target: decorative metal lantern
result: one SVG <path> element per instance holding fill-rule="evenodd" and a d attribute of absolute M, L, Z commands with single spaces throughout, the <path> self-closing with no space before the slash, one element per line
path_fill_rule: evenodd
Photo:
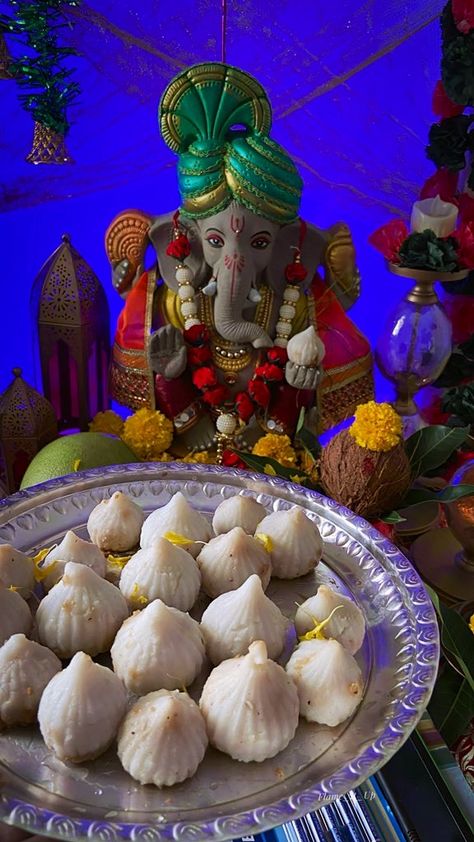
<path fill-rule="evenodd" d="M 73 247 L 68 236 L 63 234 L 62 244 L 50 257 L 43 266 L 34 282 L 32 293 L 34 318 L 37 323 L 43 387 L 44 393 L 53 405 L 60 429 L 74 429 L 87 430 L 89 421 L 98 412 L 107 408 L 109 404 L 108 389 L 108 375 L 110 351 L 108 304 L 104 290 L 99 280 L 91 268 Z"/>
<path fill-rule="evenodd" d="M 15 368 L 12 372 L 15 378 L 0 398 L 0 497 L 12 493 L 18 489 L 25 470 L 38 451 L 51 441 L 57 437 L 57 423 L 53 407 L 47 399 L 23 380 L 21 376 L 21 369 Z"/>

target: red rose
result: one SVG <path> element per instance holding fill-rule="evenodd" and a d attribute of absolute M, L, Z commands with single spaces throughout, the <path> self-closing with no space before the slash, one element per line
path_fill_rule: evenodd
<path fill-rule="evenodd" d="M 187 356 L 189 364 L 193 366 L 199 366 L 213 358 L 212 357 L 212 353 L 209 347 L 205 346 L 200 347 L 193 347 L 189 348 Z"/>
<path fill-rule="evenodd" d="M 285 365 L 288 359 L 287 353 L 286 349 L 278 346 L 274 346 L 268 350 L 266 355 L 268 361 L 272 363 L 276 363 L 281 365 Z"/>
<path fill-rule="evenodd" d="M 474 269 L 474 221 L 463 223 L 453 234 L 458 243 L 457 255 L 460 265 L 468 269 Z"/>
<path fill-rule="evenodd" d="M 308 271 L 304 265 L 300 263 L 291 263 L 286 266 L 285 271 L 285 277 L 288 282 L 292 284 L 304 281 L 308 273 Z"/>
<path fill-rule="evenodd" d="M 459 32 L 466 34 L 470 32 L 474 27 L 474 5 L 471 0 L 452 0 L 451 4 L 454 21 Z"/>
<path fill-rule="evenodd" d="M 391 262 L 395 263 L 399 263 L 399 250 L 403 242 L 408 236 L 408 228 L 404 221 L 400 220 L 393 220 L 379 228 L 372 234 L 368 238 L 370 244 L 383 254 L 383 256 Z"/>
<path fill-rule="evenodd" d="M 279 381 L 283 379 L 284 373 L 283 369 L 276 365 L 270 363 L 266 363 L 255 368 L 255 374 L 260 377 L 267 381 L 273 382 L 274 381 Z"/>
<path fill-rule="evenodd" d="M 230 450 L 224 450 L 222 456 L 222 464 L 228 467 L 245 468 L 246 466 L 242 459 L 235 453 Z"/>
<path fill-rule="evenodd" d="M 254 406 L 252 402 L 246 392 L 241 392 L 237 394 L 235 401 L 237 412 L 240 418 L 246 423 L 248 422 L 254 413 Z"/>
<path fill-rule="evenodd" d="M 436 84 L 433 95 L 432 106 L 434 114 L 442 119 L 460 115 L 464 111 L 464 106 L 454 103 L 449 97 L 446 92 L 442 81 L 440 79 Z"/>
<path fill-rule="evenodd" d="M 191 251 L 189 240 L 185 234 L 180 234 L 178 237 L 170 242 L 166 249 L 166 253 L 167 255 L 176 259 L 181 262 L 187 257 L 188 257 Z"/>
<path fill-rule="evenodd" d="M 466 193 L 462 193 L 457 197 L 456 202 L 458 206 L 461 219 L 463 223 L 474 221 L 474 199 L 470 195 Z"/>
<path fill-rule="evenodd" d="M 195 386 L 200 389 L 206 389 L 210 387 L 214 387 L 217 383 L 217 376 L 215 370 L 209 366 L 203 366 L 192 373 L 192 379 Z"/>
<path fill-rule="evenodd" d="M 447 169 L 441 168 L 436 171 L 431 177 L 426 180 L 421 190 L 420 195 L 420 199 L 433 198 L 439 195 L 442 200 L 452 202 L 457 188 L 458 176 L 457 172 L 448 171 Z"/>
<path fill-rule="evenodd" d="M 205 391 L 202 396 L 202 400 L 209 405 L 213 406 L 217 406 L 221 405 L 226 401 L 229 392 L 227 386 L 216 386 Z"/>
<path fill-rule="evenodd" d="M 270 392 L 268 387 L 262 379 L 254 379 L 249 382 L 248 391 L 250 396 L 260 407 L 267 407 L 270 400 Z"/>
<path fill-rule="evenodd" d="M 183 337 L 186 343 L 197 346 L 201 345 L 209 341 L 209 335 L 206 326 L 202 324 L 198 325 L 194 325 L 190 328 L 183 331 Z"/>

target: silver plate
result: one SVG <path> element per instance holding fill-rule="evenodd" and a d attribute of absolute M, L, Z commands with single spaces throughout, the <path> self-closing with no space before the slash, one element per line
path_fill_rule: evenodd
<path fill-rule="evenodd" d="M 439 652 L 438 628 L 432 604 L 416 571 L 398 549 L 361 518 L 325 497 L 279 479 L 212 466 L 173 464 L 139 464 L 97 469 L 50 481 L 18 494 L 0 503 L 0 540 L 28 552 L 56 541 L 70 528 L 85 536 L 86 519 L 97 502 L 121 489 L 149 512 L 163 505 L 180 489 L 196 509 L 210 516 L 220 502 L 236 493 L 251 494 L 271 512 L 299 504 L 318 526 L 324 540 L 324 558 L 314 574 L 292 582 L 271 581 L 269 593 L 287 615 L 294 616 L 295 604 L 314 592 L 319 582 L 330 581 L 342 592 L 351 594 L 364 612 L 368 631 L 358 658 L 365 680 L 364 699 L 352 719 L 335 729 L 300 722 L 296 736 L 284 752 L 264 763 L 241 764 L 210 748 L 195 777 L 182 784 L 163 790 L 136 784 L 121 768 L 113 750 L 91 763 L 73 767 L 61 763 L 47 751 L 36 729 L 11 730 L 0 735 L 0 818 L 12 824 L 62 839 L 108 842 L 160 842 L 164 840 L 224 840 L 256 833 L 298 817 L 356 786 L 383 765 L 404 743 L 427 705 L 436 677 Z"/>

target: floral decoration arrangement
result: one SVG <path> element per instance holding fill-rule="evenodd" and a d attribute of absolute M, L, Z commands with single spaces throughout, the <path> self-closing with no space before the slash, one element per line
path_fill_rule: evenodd
<path fill-rule="evenodd" d="M 295 447 L 281 435 L 264 436 L 255 446 L 252 453 L 235 452 L 240 464 L 265 473 L 279 476 L 321 491 L 364 517 L 392 524 L 405 520 L 397 510 L 424 502 L 448 503 L 467 495 L 474 494 L 474 484 L 445 485 L 441 490 L 433 490 L 431 481 L 424 482 L 422 478 L 444 465 L 470 438 L 470 428 L 433 425 L 422 428 L 403 441 L 401 419 L 390 404 L 371 401 L 357 407 L 352 425 L 338 432 L 322 449 L 303 426 L 303 412 L 298 427 Z M 294 462 L 288 462 L 293 450 L 295 457 Z"/>
<path fill-rule="evenodd" d="M 436 173 L 425 183 L 422 193 L 422 198 L 439 195 L 446 201 L 451 201 L 456 192 L 458 174 L 466 166 L 466 154 L 474 150 L 474 134 L 472 127 L 474 117 L 472 113 L 464 113 L 466 109 L 474 107 L 474 0 L 449 0 L 444 9 L 441 16 L 442 55 L 441 62 L 441 78 L 435 86 L 433 97 L 433 112 L 440 118 L 439 122 L 432 125 L 429 135 L 428 156 L 438 168 Z M 474 191 L 474 173 L 472 169 L 468 179 L 468 187 Z M 464 203 L 472 206 L 474 200 L 466 194 Z"/>
<path fill-rule="evenodd" d="M 90 431 L 114 436 L 121 439 L 133 452 L 139 461 L 180 461 L 188 463 L 215 464 L 217 460 L 217 452 L 207 450 L 190 452 L 185 455 L 177 455 L 169 452 L 173 441 L 173 423 L 161 412 L 143 408 L 134 413 L 124 420 L 116 412 L 109 410 L 97 413 L 89 425 Z M 257 469 L 274 476 L 281 470 L 287 471 L 286 476 L 296 483 L 310 478 L 316 482 L 317 476 L 315 461 L 304 449 L 296 449 L 287 435 L 269 433 L 260 438 L 254 446 L 251 454 L 244 454 L 248 458 L 263 459 L 263 464 Z M 235 451 L 224 451 L 224 462 L 227 466 L 244 468 L 246 463 Z M 273 462 L 277 464 L 278 472 L 273 466 Z"/>
<path fill-rule="evenodd" d="M 474 115 L 472 111 L 474 104 L 474 0 L 449 0 L 441 15 L 442 52 L 441 65 L 441 78 L 436 84 L 433 95 L 433 111 L 438 121 L 431 126 L 426 154 L 438 169 L 426 181 L 420 193 L 421 205 L 431 201 L 448 204 L 458 211 L 459 218 L 458 225 L 439 233 L 436 225 L 414 226 L 412 217 L 412 233 L 403 220 L 393 220 L 376 231 L 369 240 L 390 262 L 406 268 L 448 272 L 474 268 L 474 197 L 470 191 L 474 191 L 474 171 L 471 167 L 463 190 L 459 176 L 466 166 L 474 149 Z"/>
<path fill-rule="evenodd" d="M 410 232 L 405 220 L 392 220 L 379 228 L 369 237 L 369 241 L 390 263 L 407 268 L 443 272 L 454 272 L 465 269 L 474 269 L 474 202 L 472 209 L 473 216 L 465 221 L 461 218 L 460 225 L 447 236 L 440 236 L 430 227 Z M 438 195 L 434 200 L 426 199 L 413 206 L 425 204 L 429 210 L 436 210 L 437 205 L 451 205 L 456 209 L 456 204 L 443 202 Z"/>

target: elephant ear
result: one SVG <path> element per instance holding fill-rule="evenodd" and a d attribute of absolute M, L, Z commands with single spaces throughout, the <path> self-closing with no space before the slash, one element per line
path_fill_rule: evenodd
<path fill-rule="evenodd" d="M 157 255 L 160 274 L 166 284 L 172 291 L 177 292 L 176 271 L 177 260 L 167 255 L 166 250 L 173 237 L 173 213 L 153 218 L 148 235 Z M 204 260 L 201 242 L 201 236 L 197 225 L 191 220 L 180 217 L 179 224 L 188 237 L 191 245 L 191 252 L 185 263 L 194 272 L 194 286 L 198 286 L 204 281 L 209 270 Z"/>
<path fill-rule="evenodd" d="M 299 220 L 288 225 L 282 226 L 279 231 L 274 245 L 270 262 L 265 272 L 265 279 L 270 287 L 278 294 L 282 295 L 287 282 L 285 276 L 285 267 L 294 260 L 294 248 L 299 244 L 301 225 Z M 308 223 L 307 228 L 301 252 L 301 261 L 308 271 L 304 284 L 305 289 L 309 287 L 316 273 L 318 267 L 322 265 L 328 241 L 327 233 Z"/>

